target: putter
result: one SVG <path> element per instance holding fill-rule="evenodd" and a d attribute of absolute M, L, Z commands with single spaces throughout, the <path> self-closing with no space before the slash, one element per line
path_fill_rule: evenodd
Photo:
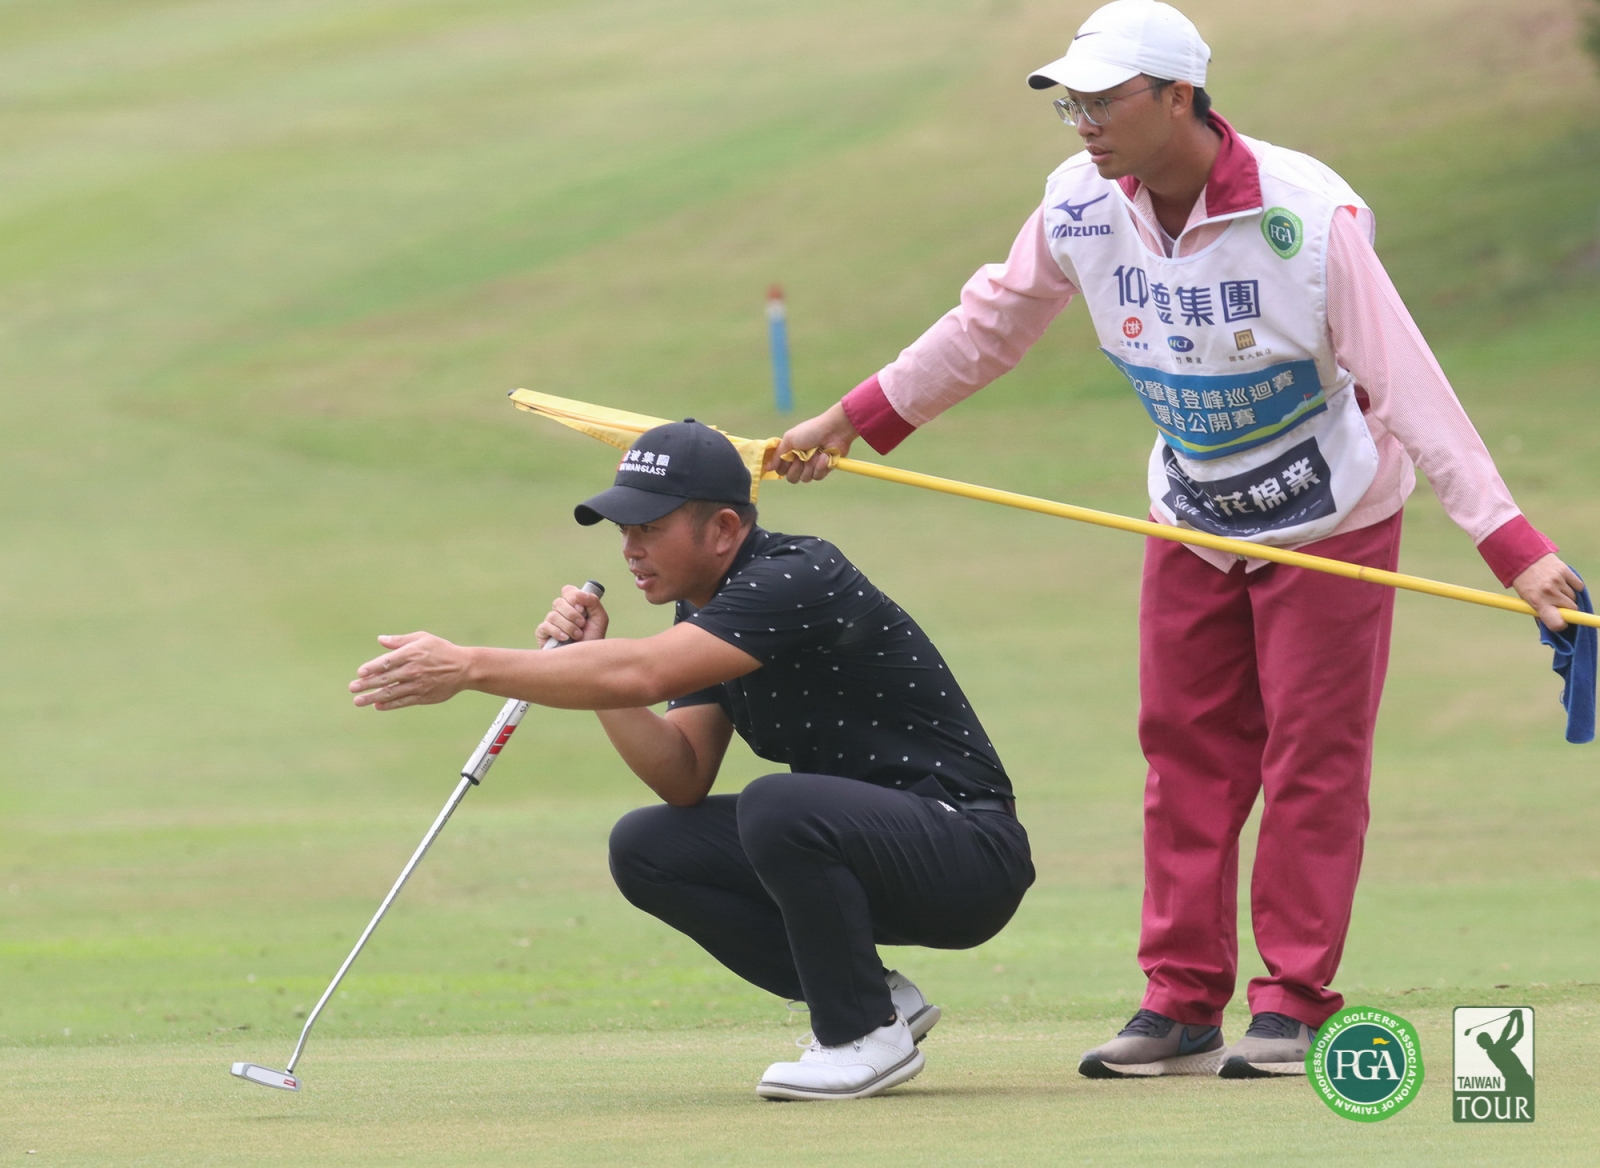
<path fill-rule="evenodd" d="M 230 1072 L 237 1077 L 262 1086 L 299 1092 L 302 1082 L 294 1073 L 315 1022 L 401 889 L 471 787 L 482 781 L 529 708 L 529 702 L 510 699 L 505 704 L 460 772 L 460 781 L 449 799 L 432 824 L 308 1017 L 284 1071 L 248 1062 L 234 1062 Z M 590 579 L 579 590 L 599 598 L 604 596 L 604 586 Z M 543 648 L 549 650 L 567 643 L 551 638 Z"/>

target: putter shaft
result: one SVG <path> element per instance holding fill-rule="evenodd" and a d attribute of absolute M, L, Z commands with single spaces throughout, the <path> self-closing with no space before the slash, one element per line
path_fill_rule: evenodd
<path fill-rule="evenodd" d="M 393 901 L 467 792 L 480 780 L 464 776 L 418 846 L 309 1015 L 285 1071 L 292 1075 L 316 1020 Z"/>

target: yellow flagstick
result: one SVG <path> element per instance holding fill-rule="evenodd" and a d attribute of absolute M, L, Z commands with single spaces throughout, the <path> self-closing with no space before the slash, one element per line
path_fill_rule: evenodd
<path fill-rule="evenodd" d="M 1243 556 L 1528 615 L 1535 615 L 1533 608 L 1518 598 L 1413 576 L 1133 518 L 829 454 L 833 467 L 845 472 L 901 484 Z M 624 450 L 637 436 L 667 420 L 520 389 L 509 394 L 516 407 L 544 416 Z M 752 473 L 752 502 L 756 497 L 760 480 L 779 476 L 763 469 L 768 453 L 777 447 L 779 439 L 751 440 L 728 435 Z M 1557 610 L 1569 623 L 1600 628 L 1600 616 L 1566 608 Z M 816 451 L 786 454 L 785 458 L 808 460 Z"/>
<path fill-rule="evenodd" d="M 1533 608 L 1518 598 L 1341 561 L 1162 524 L 899 469 L 830 455 L 834 468 L 859 475 L 1116 529 L 1354 579 L 1534 616 Z M 1569 623 L 1600 628 L 1600 616 L 1561 607 L 1560 613 Z"/>

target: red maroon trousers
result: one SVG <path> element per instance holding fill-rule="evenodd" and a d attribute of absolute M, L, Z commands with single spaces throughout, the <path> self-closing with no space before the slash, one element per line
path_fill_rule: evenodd
<path fill-rule="evenodd" d="M 1218 1025 L 1236 986 L 1238 839 L 1259 792 L 1265 800 L 1250 894 L 1254 936 L 1269 975 L 1248 985 L 1250 1010 L 1281 1012 L 1316 1027 L 1344 1004 L 1341 996 L 1328 990 L 1341 958 L 1363 853 L 1373 736 L 1389 651 L 1393 589 L 1280 565 L 1223 573 L 1178 543 L 1148 539 L 1141 595 L 1140 739 L 1148 765 L 1144 838 L 1146 883 L 1138 959 L 1149 980 L 1143 1006 L 1190 1025 Z M 1398 562 L 1401 515 L 1305 546 L 1307 553 L 1393 570 Z"/>

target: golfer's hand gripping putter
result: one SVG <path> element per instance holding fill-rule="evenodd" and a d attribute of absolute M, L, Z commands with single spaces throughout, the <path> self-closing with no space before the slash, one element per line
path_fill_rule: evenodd
<path fill-rule="evenodd" d="M 284 1071 L 246 1062 L 232 1063 L 231 1074 L 257 1084 L 281 1090 L 300 1091 L 301 1082 L 294 1072 L 315 1022 L 393 901 L 467 792 L 482 781 L 527 711 L 529 703 L 511 698 L 505 704 L 460 772 L 461 778 L 450 799 L 437 817 L 308 1017 L 293 1053 Z M 589 579 L 579 590 L 600 598 L 606 590 L 600 583 Z M 552 638 L 543 647 L 547 650 L 566 644 Z"/>
<path fill-rule="evenodd" d="M 461 777 L 474 785 L 479 784 L 486 775 L 500 752 L 519 724 L 529 707 L 529 702 L 510 699 L 506 703 L 461 771 Z M 580 588 L 581 592 L 600 598 L 605 594 L 605 587 L 597 581 L 589 580 Z M 572 642 L 562 642 L 551 638 L 543 647 L 548 650 Z"/>

